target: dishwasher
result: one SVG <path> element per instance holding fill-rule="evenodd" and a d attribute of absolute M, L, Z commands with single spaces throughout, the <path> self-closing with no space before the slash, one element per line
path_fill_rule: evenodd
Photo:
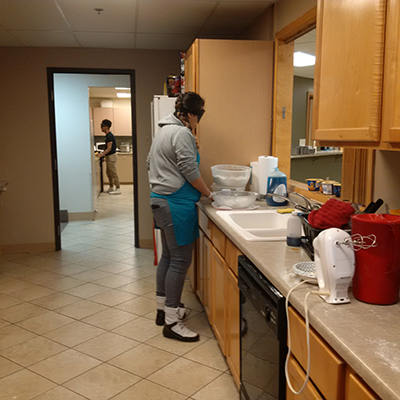
<path fill-rule="evenodd" d="M 264 276 L 252 263 L 246 256 L 238 256 L 238 283 L 240 291 L 240 348 L 241 358 L 240 362 L 241 370 L 240 378 L 241 382 L 240 400 L 255 400 L 286 399 L 286 384 L 284 368 L 287 351 L 286 341 L 287 327 L 285 311 L 285 298 Z"/>

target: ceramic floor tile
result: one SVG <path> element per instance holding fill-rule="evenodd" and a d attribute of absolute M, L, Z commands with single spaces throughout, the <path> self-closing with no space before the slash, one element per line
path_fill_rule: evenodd
<path fill-rule="evenodd" d="M 17 371 L 22 369 L 23 368 L 19 365 L 1 356 L 0 357 L 0 379 L 4 377 L 12 374 Z"/>
<path fill-rule="evenodd" d="M 34 286 L 16 291 L 12 293 L 13 296 L 25 301 L 29 301 L 42 297 L 50 295 L 54 293 L 54 290 L 44 287 L 36 285 L 34 285 Z"/>
<path fill-rule="evenodd" d="M 106 330 L 111 330 L 116 328 L 139 317 L 131 313 L 126 312 L 122 310 L 114 309 L 110 308 L 110 309 L 105 310 L 90 316 L 82 320 L 82 321 Z"/>
<path fill-rule="evenodd" d="M 103 286 L 97 285 L 90 283 L 88 283 L 71 289 L 65 290 L 65 293 L 75 296 L 87 299 L 88 298 L 104 292 L 108 291 L 109 289 Z"/>
<path fill-rule="evenodd" d="M 145 378 L 156 371 L 175 360 L 177 356 L 165 351 L 143 344 L 142 344 L 109 361 L 109 363 L 141 377 Z"/>
<path fill-rule="evenodd" d="M 63 387 L 59 386 L 55 388 L 50 390 L 43 394 L 38 396 L 33 400 L 83 400 L 87 399 Z"/>
<path fill-rule="evenodd" d="M 161 385 L 187 396 L 190 396 L 197 392 L 219 376 L 222 372 L 185 359 L 179 358 L 160 370 L 149 376 L 147 379 L 153 382 Z"/>
<path fill-rule="evenodd" d="M 133 282 L 133 279 L 131 278 L 120 275 L 111 275 L 111 276 L 97 280 L 93 283 L 100 285 L 105 286 L 109 288 L 117 288 L 123 286 L 124 286 Z"/>
<path fill-rule="evenodd" d="M 231 376 L 227 374 L 223 374 L 217 378 L 198 392 L 192 395 L 192 398 L 196 400 L 210 400 L 208 399 L 219 400 L 234 399 L 238 398 L 238 390 Z"/>
<path fill-rule="evenodd" d="M 70 317 L 78 320 L 99 312 L 108 309 L 108 307 L 104 305 L 94 302 L 87 300 L 80 300 L 69 305 L 56 309 L 57 312 Z"/>
<path fill-rule="evenodd" d="M 143 315 L 147 314 L 152 311 L 156 308 L 156 302 L 155 295 L 153 300 L 145 297 L 138 297 L 131 300 L 123 303 L 116 306 L 117 308 L 134 314 L 143 316 Z"/>
<path fill-rule="evenodd" d="M 136 295 L 143 295 L 147 293 L 151 292 L 155 293 L 156 285 L 155 281 L 152 283 L 145 281 L 139 280 L 141 281 L 136 281 L 126 285 L 122 286 L 119 288 L 120 290 L 135 294 Z"/>
<path fill-rule="evenodd" d="M 136 384 L 115 397 L 114 396 L 113 400 L 174 400 L 187 400 L 187 396 L 182 395 L 176 392 L 146 380 L 142 380 Z M 211 396 L 208 400 L 212 400 Z"/>
<path fill-rule="evenodd" d="M 162 334 L 162 328 L 158 335 L 147 340 L 146 343 L 147 344 L 165 351 L 181 356 L 189 352 L 211 339 L 204 336 L 200 336 L 200 340 L 196 342 L 182 342 L 166 338 Z"/>
<path fill-rule="evenodd" d="M 211 339 L 202 344 L 184 355 L 184 357 L 191 360 L 199 363 L 213 368 L 219 370 L 223 372 L 228 370 L 228 366 L 226 362 L 225 358 L 220 349 L 218 342 L 214 339 Z"/>
<path fill-rule="evenodd" d="M 112 277 L 113 275 L 109 273 L 95 269 L 90 269 L 90 270 L 73 275 L 74 278 L 82 280 L 88 282 L 93 282 L 97 280 L 104 279 L 106 279 Z"/>
<path fill-rule="evenodd" d="M 0 292 L 0 310 L 10 307 L 14 306 L 23 302 L 22 300 L 8 295 L 2 294 Z"/>
<path fill-rule="evenodd" d="M 12 279 L 2 282 L 0 282 L 0 293 L 8 295 L 12 295 L 12 293 L 16 291 L 34 286 L 33 284 L 17 279 L 12 278 Z"/>
<path fill-rule="evenodd" d="M 70 277 L 66 276 L 63 277 L 49 282 L 46 282 L 41 285 L 57 291 L 61 291 L 66 290 L 85 284 L 86 282 Z"/>
<path fill-rule="evenodd" d="M 47 282 L 57 279 L 58 279 L 62 276 L 53 272 L 47 271 L 42 271 L 42 272 L 31 275 L 28 277 L 24 278 L 24 280 L 33 284 L 42 285 Z"/>
<path fill-rule="evenodd" d="M 52 331 L 44 335 L 46 337 L 68 347 L 72 347 L 82 343 L 99 335 L 105 333 L 104 330 L 85 323 L 80 322 L 78 321 L 60 328 Z"/>
<path fill-rule="evenodd" d="M 37 336 L 33 333 L 14 325 L 10 325 L 0 329 L 0 350 L 2 350 L 22 342 L 33 338 Z"/>
<path fill-rule="evenodd" d="M 66 383 L 64 386 L 92 400 L 107 400 L 126 389 L 130 386 L 138 382 L 140 378 L 134 375 L 120 369 L 106 364 L 105 364 L 93 369 Z"/>
<path fill-rule="evenodd" d="M 54 293 L 54 294 L 47 296 L 42 297 L 38 299 L 32 300 L 31 303 L 50 310 L 54 310 L 62 307 L 76 302 L 81 299 L 64 293 Z"/>
<path fill-rule="evenodd" d="M 59 384 L 62 384 L 101 364 L 100 361 L 71 349 L 55 355 L 29 367 L 30 370 L 50 380 Z"/>
<path fill-rule="evenodd" d="M 135 319 L 135 320 L 115 329 L 113 332 L 120 334 L 124 336 L 140 342 L 144 342 L 155 336 L 159 335 L 162 329 L 162 328 L 156 325 L 155 322 L 142 317 Z"/>
<path fill-rule="evenodd" d="M 67 348 L 57 343 L 42 337 L 35 337 L 35 338 L 28 340 L 11 347 L 5 349 L 0 352 L 0 355 L 8 359 L 25 367 L 29 366 L 61 352 L 67 350 Z"/>
<path fill-rule="evenodd" d="M 89 298 L 90 301 L 92 301 L 109 306 L 115 306 L 117 305 L 133 299 L 137 297 L 136 296 L 130 293 L 124 292 L 117 290 L 110 290 L 110 291 L 102 293 L 98 295 Z"/>
<path fill-rule="evenodd" d="M 109 262 L 107 259 L 107 263 L 105 265 L 98 267 L 98 269 L 107 272 L 117 274 L 121 273 L 128 270 L 132 268 L 132 266 L 124 263 L 122 262 Z"/>
<path fill-rule="evenodd" d="M 0 380 L 0 387 L 2 388 L 0 392 L 0 400 L 20 399 L 29 400 L 47 391 L 55 386 L 54 383 L 28 370 L 21 370 Z"/>
<path fill-rule="evenodd" d="M 69 324 L 75 322 L 75 320 L 66 316 L 50 311 L 47 312 L 39 315 L 17 323 L 17 325 L 25 329 L 33 332 L 37 334 L 42 335 L 48 332 L 52 331 L 61 327 Z"/>
<path fill-rule="evenodd" d="M 125 337 L 111 332 L 107 332 L 107 333 L 100 335 L 81 344 L 75 347 L 75 349 L 90 356 L 98 359 L 105 362 L 139 345 L 140 343 L 131 339 Z"/>
<path fill-rule="evenodd" d="M 0 319 L 0 329 L 11 324 L 10 322 Z"/>
<path fill-rule="evenodd" d="M 210 326 L 207 318 L 204 312 L 201 313 L 196 315 L 192 318 L 190 315 L 187 323 L 188 327 L 192 330 L 199 334 L 200 336 L 204 336 L 209 338 L 213 338 L 214 334 L 211 327 Z"/>

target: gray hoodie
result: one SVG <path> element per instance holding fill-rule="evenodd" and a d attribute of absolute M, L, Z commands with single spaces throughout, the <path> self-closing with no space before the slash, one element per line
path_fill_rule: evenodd
<path fill-rule="evenodd" d="M 197 148 L 195 139 L 191 131 L 176 117 L 172 113 L 161 119 L 158 124 L 161 128 L 154 138 L 151 148 L 146 161 L 149 172 L 149 183 L 153 192 L 162 195 L 166 195 L 174 193 L 182 187 L 185 181 L 192 182 L 200 177 L 199 167 L 196 160 L 197 156 Z"/>

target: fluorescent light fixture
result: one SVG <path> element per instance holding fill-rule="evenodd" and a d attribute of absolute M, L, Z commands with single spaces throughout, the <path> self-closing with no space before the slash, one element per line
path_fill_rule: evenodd
<path fill-rule="evenodd" d="M 116 94 L 118 98 L 131 98 L 131 94 L 129 93 L 125 93 L 117 92 Z"/>
<path fill-rule="evenodd" d="M 115 87 L 115 90 L 125 90 L 130 91 L 130 88 L 128 87 Z"/>
<path fill-rule="evenodd" d="M 293 59 L 293 65 L 296 67 L 302 67 L 315 65 L 315 56 L 310 55 L 302 52 L 294 52 Z"/>

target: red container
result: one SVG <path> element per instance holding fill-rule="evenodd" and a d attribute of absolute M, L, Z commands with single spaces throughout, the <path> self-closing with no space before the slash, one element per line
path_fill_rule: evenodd
<path fill-rule="evenodd" d="M 359 214 L 351 216 L 352 235 L 359 234 L 363 236 L 376 235 L 376 247 L 372 247 L 355 251 L 355 271 L 353 279 L 353 293 L 356 299 L 367 303 L 384 305 L 397 303 L 399 296 L 400 274 L 400 217 L 387 214 Z"/>

